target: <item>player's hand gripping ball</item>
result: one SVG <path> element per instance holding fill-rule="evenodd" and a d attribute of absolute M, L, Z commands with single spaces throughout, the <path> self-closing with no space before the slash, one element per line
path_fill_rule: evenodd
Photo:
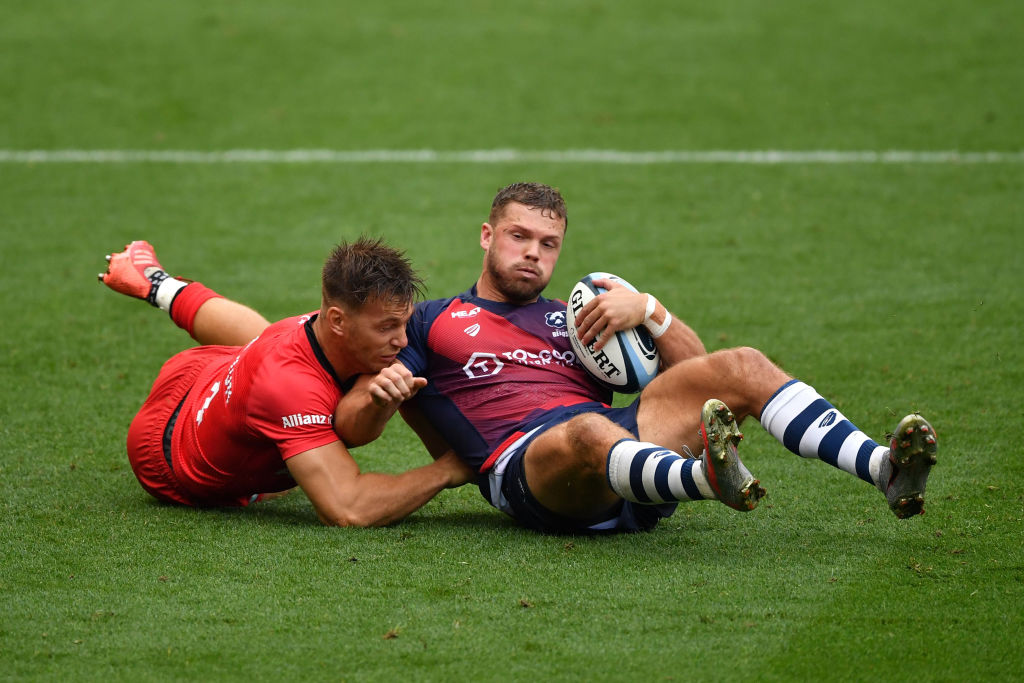
<path fill-rule="evenodd" d="M 590 300 L 608 290 L 593 285 L 594 279 L 612 279 L 635 292 L 635 288 L 620 277 L 604 272 L 593 272 L 581 279 L 573 288 L 568 301 L 566 319 L 570 342 L 579 360 L 588 373 L 601 384 L 619 393 L 638 393 L 657 375 L 660 358 L 652 336 L 645 327 L 641 326 L 619 332 L 598 351 L 593 350 L 596 339 L 586 346 L 581 343 L 577 333 L 576 316 Z"/>

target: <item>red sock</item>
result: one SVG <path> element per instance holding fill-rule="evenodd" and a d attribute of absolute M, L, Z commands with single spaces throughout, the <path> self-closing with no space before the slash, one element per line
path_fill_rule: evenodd
<path fill-rule="evenodd" d="M 180 328 L 185 330 L 193 337 L 194 321 L 196 314 L 203 303 L 214 298 L 222 298 L 222 296 L 198 282 L 191 282 L 177 292 L 170 306 L 170 315 L 175 324 Z"/>

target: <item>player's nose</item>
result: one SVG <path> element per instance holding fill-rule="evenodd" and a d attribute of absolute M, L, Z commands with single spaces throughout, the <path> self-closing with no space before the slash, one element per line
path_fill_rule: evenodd
<path fill-rule="evenodd" d="M 540 261 L 540 245 L 538 241 L 529 241 L 524 247 L 523 257 L 532 261 Z"/>
<path fill-rule="evenodd" d="M 404 327 L 398 334 L 398 335 L 392 339 L 392 343 L 396 348 L 400 350 L 405 348 L 408 344 L 408 339 Z"/>

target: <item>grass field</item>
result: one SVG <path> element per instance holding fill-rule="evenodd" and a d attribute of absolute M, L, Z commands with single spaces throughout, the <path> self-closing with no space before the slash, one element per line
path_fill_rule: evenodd
<path fill-rule="evenodd" d="M 860 680 L 1019 680 L 1024 677 L 1024 496 L 1021 492 L 1024 164 L 1012 157 L 997 163 L 620 164 L 559 162 L 235 163 L 0 163 L 0 620 L 0 679 L 9 680 Z M 545 537 L 517 529 L 469 487 L 445 492 L 402 524 L 379 530 L 323 529 L 301 493 L 244 510 L 198 511 L 160 506 L 139 489 L 123 455 L 125 430 L 163 360 L 191 343 L 165 316 L 96 285 L 104 254 L 140 236 L 154 242 L 165 265 L 277 318 L 317 307 L 319 267 L 332 244 L 365 232 L 406 247 L 437 297 L 463 290 L 479 273 L 477 233 L 496 188 L 519 178 L 557 184 L 568 199 L 571 229 L 549 296 L 563 297 L 580 274 L 608 269 L 653 292 L 713 348 L 752 344 L 814 387 L 879 440 L 907 411 L 920 410 L 935 424 L 942 443 L 924 517 L 900 522 L 877 491 L 825 465 L 793 457 L 753 423 L 745 424 L 744 459 L 771 492 L 759 509 L 744 516 L 715 503 L 689 504 L 651 533 L 609 538 Z M 1016 155 L 1024 149 L 1024 6 L 1014 2 L 707 3 L 469 3 L 223 2 L 5 4 L 0 29 L 0 150 L 738 150 L 993 151 Z M 355 451 L 364 469 L 399 472 L 427 458 L 410 431 L 395 421 L 381 440 Z"/>

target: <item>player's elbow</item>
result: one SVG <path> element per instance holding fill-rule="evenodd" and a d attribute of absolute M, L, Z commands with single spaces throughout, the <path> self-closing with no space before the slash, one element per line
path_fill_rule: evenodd
<path fill-rule="evenodd" d="M 355 448 L 366 445 L 376 440 L 383 432 L 383 428 L 379 429 L 364 429 L 360 431 L 350 430 L 341 437 L 347 448 Z"/>
<path fill-rule="evenodd" d="M 374 517 L 357 510 L 335 510 L 327 513 L 318 511 L 318 516 L 321 522 L 327 526 L 340 527 L 367 528 L 378 526 L 382 526 L 385 522 Z"/>
<path fill-rule="evenodd" d="M 335 432 L 348 448 L 354 448 L 368 444 L 380 437 L 386 425 L 386 421 L 368 420 L 354 420 L 351 415 L 347 415 L 341 420 L 336 415 Z"/>

